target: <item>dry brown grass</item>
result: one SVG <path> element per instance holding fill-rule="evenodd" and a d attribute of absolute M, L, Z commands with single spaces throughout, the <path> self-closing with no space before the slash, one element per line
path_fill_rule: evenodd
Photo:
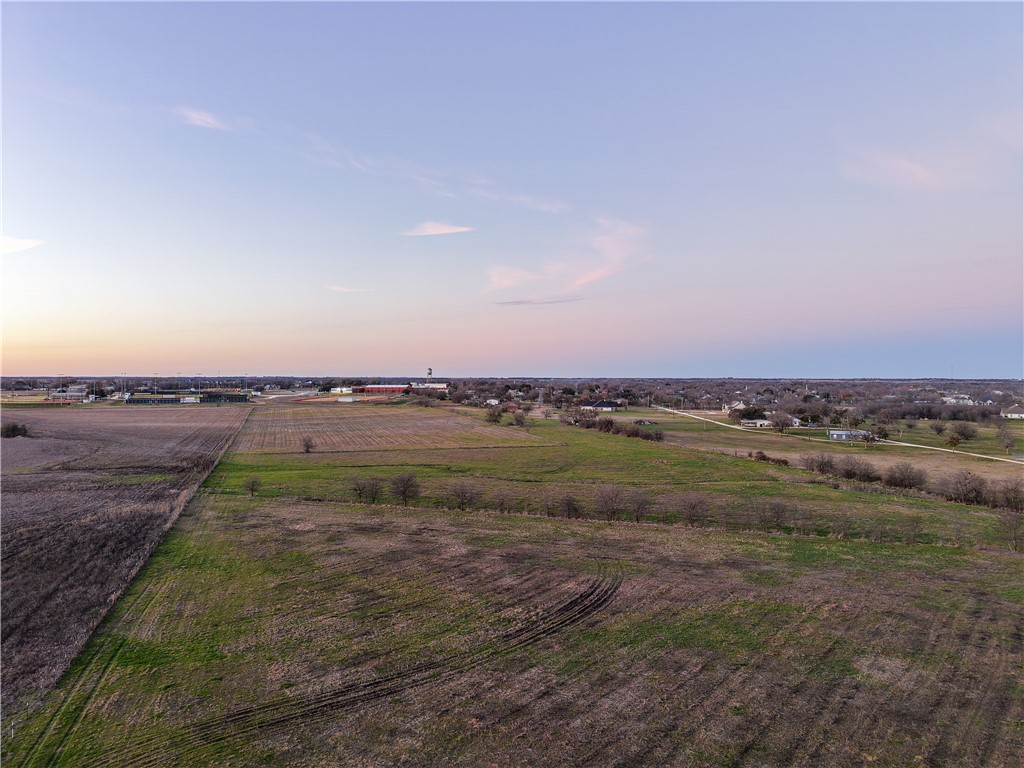
<path fill-rule="evenodd" d="M 3 483 L 2 600 L 2 680 L 4 705 L 21 695 L 49 687 L 79 653 L 86 640 L 147 558 L 214 464 L 247 415 L 249 408 L 119 408 L 20 410 L 15 416 L 29 426 L 30 437 L 2 440 Z"/>
<path fill-rule="evenodd" d="M 447 409 L 411 409 L 396 407 L 391 410 L 365 405 L 335 403 L 317 405 L 277 404 L 257 408 L 240 435 L 237 450 L 244 452 L 301 452 L 304 437 L 312 437 L 316 452 L 419 449 L 469 448 L 537 444 L 543 442 L 524 430 L 489 425 Z"/>

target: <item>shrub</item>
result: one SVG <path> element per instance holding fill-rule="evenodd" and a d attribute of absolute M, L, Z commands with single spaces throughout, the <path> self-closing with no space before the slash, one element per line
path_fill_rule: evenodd
<path fill-rule="evenodd" d="M 28 430 L 27 425 L 19 424 L 15 422 L 10 422 L 2 425 L 0 432 L 3 438 L 8 438 L 28 436 Z"/>
<path fill-rule="evenodd" d="M 965 504 L 984 505 L 989 499 L 988 484 L 985 479 L 969 471 L 964 470 L 955 473 L 948 478 L 943 485 L 943 494 L 948 500 Z"/>
<path fill-rule="evenodd" d="M 1020 514 L 1024 514 L 1024 482 L 1020 479 L 1003 481 L 998 491 L 998 503 L 1004 508 Z"/>
<path fill-rule="evenodd" d="M 315 443 L 312 437 L 308 436 L 302 437 L 302 448 L 305 453 L 310 453 L 315 447 Z"/>
<path fill-rule="evenodd" d="M 962 421 L 957 421 L 952 425 L 951 432 L 955 435 L 963 442 L 969 441 L 977 436 L 977 428 L 972 424 Z"/>
<path fill-rule="evenodd" d="M 527 423 L 526 417 L 523 412 L 518 411 L 513 414 L 513 422 L 512 422 L 515 427 L 525 427 Z"/>
<path fill-rule="evenodd" d="M 610 417 L 599 417 L 596 421 L 595 427 L 599 432 L 606 433 L 610 433 L 615 424 L 615 420 Z"/>
<path fill-rule="evenodd" d="M 887 469 L 883 478 L 884 484 L 890 487 L 912 489 L 924 489 L 927 477 L 926 473 L 907 462 L 897 462 Z"/>
<path fill-rule="evenodd" d="M 487 423 L 494 424 L 500 424 L 502 420 L 503 412 L 502 408 L 499 406 L 492 406 L 487 409 L 485 420 Z"/>
<path fill-rule="evenodd" d="M 654 442 L 660 442 L 664 441 L 665 436 L 663 430 L 659 429 L 655 429 L 650 432 L 651 438 Z"/>
<path fill-rule="evenodd" d="M 801 462 L 806 469 L 822 474 L 834 474 L 835 470 L 835 457 L 831 454 L 822 451 L 812 456 L 801 456 Z"/>
<path fill-rule="evenodd" d="M 879 480 L 880 476 L 873 465 L 861 458 L 852 456 L 841 456 L 835 466 L 835 471 L 838 476 L 848 479 L 858 480 L 864 482 L 873 482 Z"/>
<path fill-rule="evenodd" d="M 945 433 L 946 427 L 945 423 L 938 421 L 930 423 L 929 428 L 937 435 L 941 435 Z"/>

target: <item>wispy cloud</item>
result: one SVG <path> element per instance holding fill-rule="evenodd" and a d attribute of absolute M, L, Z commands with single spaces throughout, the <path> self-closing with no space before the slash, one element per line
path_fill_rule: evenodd
<path fill-rule="evenodd" d="M 959 130 L 945 135 L 931 137 L 899 148 L 869 147 L 850 148 L 844 151 L 839 163 L 839 170 L 847 179 L 877 187 L 914 190 L 929 192 L 967 189 L 987 186 L 1007 177 L 1008 169 L 1019 168 L 1019 158 L 1022 150 L 1020 113 L 977 118 Z"/>
<path fill-rule="evenodd" d="M 597 222 L 600 231 L 591 239 L 591 244 L 597 256 L 593 264 L 589 266 L 571 283 L 570 288 L 575 289 L 610 277 L 626 269 L 637 257 L 641 256 L 646 230 L 624 221 L 608 217 L 598 217 Z"/>
<path fill-rule="evenodd" d="M 562 297 L 557 297 L 513 300 L 501 301 L 495 303 L 499 305 L 510 306 L 534 306 L 558 304 L 570 303 L 582 301 L 584 297 L 578 296 L 564 296 Z"/>
<path fill-rule="evenodd" d="M 488 275 L 489 281 L 488 290 L 497 290 L 515 287 L 540 279 L 540 275 L 518 267 L 497 266 L 488 269 Z"/>
<path fill-rule="evenodd" d="M 206 111 L 185 107 L 180 107 L 174 110 L 177 115 L 187 124 L 200 127 L 226 131 L 231 130 L 223 121 Z"/>
<path fill-rule="evenodd" d="M 442 235 L 460 233 L 474 231 L 474 227 L 469 227 L 453 225 L 441 222 L 429 221 L 425 221 L 417 225 L 411 229 L 402 233 L 405 236 L 414 236 L 416 237 Z"/>
<path fill-rule="evenodd" d="M 587 247 L 577 254 L 552 260 L 539 269 L 505 265 L 492 266 L 487 269 L 488 283 L 486 290 L 491 291 L 512 288 L 533 282 L 549 286 L 552 291 L 574 291 L 594 283 L 607 279 L 632 267 L 646 256 L 644 252 L 647 233 L 644 228 L 613 217 L 597 217 L 594 221 L 596 229 L 587 241 Z"/>
<path fill-rule="evenodd" d="M 0 253 L 7 255 L 34 248 L 45 243 L 41 240 L 20 238 L 16 238 L 5 235 L 0 235 Z"/>
<path fill-rule="evenodd" d="M 327 287 L 333 291 L 338 293 L 349 294 L 373 292 L 376 289 L 366 288 L 357 288 L 332 285 Z"/>
<path fill-rule="evenodd" d="M 506 192 L 492 188 L 472 187 L 466 191 L 469 196 L 497 202 L 507 202 L 522 206 L 530 209 L 548 213 L 560 213 L 569 209 L 569 205 L 561 200 L 525 194 Z"/>
<path fill-rule="evenodd" d="M 864 150 L 849 153 L 841 165 L 841 171 L 847 178 L 874 186 L 934 190 L 945 185 L 939 169 L 920 159 L 904 154 L 878 150 Z"/>

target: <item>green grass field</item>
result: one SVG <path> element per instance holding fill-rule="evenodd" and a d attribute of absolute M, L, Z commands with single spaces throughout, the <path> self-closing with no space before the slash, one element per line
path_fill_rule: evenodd
<path fill-rule="evenodd" d="M 5 717 L 4 760 L 15 766 L 484 765 L 819 766 L 1011 765 L 1024 750 L 1024 559 L 1000 545 L 995 516 L 986 509 L 814 484 L 803 470 L 599 433 L 538 420 L 529 429 L 538 439 L 499 447 L 228 454 L 71 669 L 39 706 Z M 645 523 L 543 517 L 544 499 L 572 492 L 589 512 L 597 488 L 611 483 L 648 491 L 657 501 Z M 405 508 L 389 495 L 377 505 L 352 503 L 351 478 L 361 475 L 391 476 L 415 472 L 424 494 Z M 710 500 L 709 517 L 694 528 L 676 521 L 676 503 L 695 492 Z M 458 480 L 475 483 L 484 493 L 478 510 L 451 510 L 446 488 Z M 761 508 L 783 503 L 794 523 L 760 531 Z M 489 507 L 498 496 L 513 498 L 516 514 L 500 514 Z M 252 475 L 264 481 L 255 498 L 242 489 Z M 902 532 L 906 519 L 919 521 L 910 545 Z"/>

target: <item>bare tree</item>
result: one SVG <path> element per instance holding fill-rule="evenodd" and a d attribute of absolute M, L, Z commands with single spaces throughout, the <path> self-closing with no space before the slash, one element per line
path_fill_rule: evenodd
<path fill-rule="evenodd" d="M 476 485 L 464 480 L 459 480 L 449 486 L 448 493 L 457 509 L 462 510 L 478 506 L 482 494 L 480 490 Z"/>
<path fill-rule="evenodd" d="M 525 427 L 527 423 L 526 417 L 524 413 L 520 411 L 516 411 L 513 415 L 513 426 L 520 427 Z"/>
<path fill-rule="evenodd" d="M 945 423 L 938 421 L 934 421 L 929 424 L 929 428 L 937 435 L 941 435 L 945 433 L 946 427 Z"/>
<path fill-rule="evenodd" d="M 945 439 L 945 444 L 955 451 L 955 449 L 962 443 L 962 439 L 957 433 L 953 432 Z"/>
<path fill-rule="evenodd" d="M 900 523 L 900 532 L 903 538 L 904 543 L 910 545 L 918 543 L 919 538 L 923 530 L 923 521 L 921 517 L 916 515 L 910 515 L 903 517 Z"/>
<path fill-rule="evenodd" d="M 648 492 L 641 490 L 635 490 L 628 495 L 626 505 L 634 521 L 639 523 L 649 514 L 653 508 L 653 500 L 651 496 Z"/>
<path fill-rule="evenodd" d="M 789 413 L 780 410 L 772 414 L 769 420 L 774 430 L 778 431 L 780 433 L 784 433 L 793 426 L 793 418 Z"/>
<path fill-rule="evenodd" d="M 419 497 L 420 493 L 420 485 L 418 480 L 412 472 L 403 472 L 391 478 L 390 485 L 392 493 L 401 500 L 404 506 L 408 506 L 409 501 L 413 500 Z"/>
<path fill-rule="evenodd" d="M 1024 480 L 1018 479 L 1007 480 L 1002 483 L 998 490 L 998 499 L 1001 506 L 1019 514 L 1024 514 Z"/>
<path fill-rule="evenodd" d="M 1006 454 L 1010 455 L 1017 442 L 1017 439 L 1006 424 L 1001 424 L 997 431 L 997 437 Z"/>
<path fill-rule="evenodd" d="M 312 437 L 308 436 L 303 436 L 302 441 L 303 453 L 310 453 L 316 446 L 315 442 Z"/>
<path fill-rule="evenodd" d="M 576 496 L 571 493 L 566 493 L 559 499 L 558 506 L 561 515 L 570 519 L 574 519 L 582 517 L 582 505 Z"/>
<path fill-rule="evenodd" d="M 615 485 L 605 485 L 598 488 L 595 498 L 595 512 L 599 515 L 609 520 L 616 520 L 621 516 L 623 509 L 623 496 L 621 488 Z"/>
<path fill-rule="evenodd" d="M 512 511 L 514 507 L 513 500 L 510 494 L 506 491 L 502 489 L 497 491 L 493 494 L 492 501 L 493 506 L 501 513 L 508 513 Z"/>
<path fill-rule="evenodd" d="M 357 477 L 352 480 L 351 486 L 359 502 L 365 501 L 369 503 L 377 503 L 381 498 L 383 491 L 383 480 L 378 477 Z"/>
<path fill-rule="evenodd" d="M 977 435 L 977 429 L 972 423 L 961 421 L 956 421 L 951 428 L 952 433 L 960 438 L 961 442 L 966 442 L 976 437 Z"/>
<path fill-rule="evenodd" d="M 494 424 L 500 424 L 503 416 L 503 411 L 500 406 L 492 406 L 487 409 L 485 420 L 487 423 Z"/>
<path fill-rule="evenodd" d="M 684 495 L 679 502 L 679 509 L 683 520 L 690 526 L 697 526 L 706 521 L 709 515 L 710 505 L 708 498 L 705 494 L 697 492 L 692 492 Z"/>
<path fill-rule="evenodd" d="M 243 485 L 244 490 L 249 491 L 250 497 L 254 497 L 263 484 L 260 478 L 256 476 L 250 476 L 245 481 Z"/>

